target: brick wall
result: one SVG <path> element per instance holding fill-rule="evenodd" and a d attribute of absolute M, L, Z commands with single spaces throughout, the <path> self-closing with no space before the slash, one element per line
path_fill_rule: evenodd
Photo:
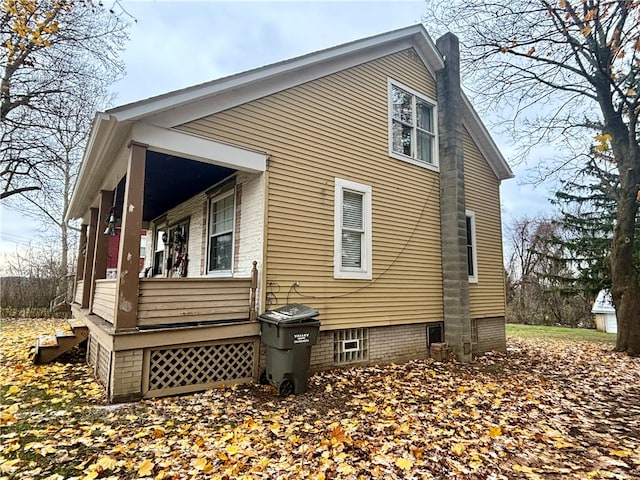
<path fill-rule="evenodd" d="M 334 368 L 334 334 L 332 330 L 327 332 L 320 332 L 316 344 L 312 347 L 310 363 L 312 370 L 320 370 Z"/>
<path fill-rule="evenodd" d="M 142 398 L 143 349 L 114 352 L 113 371 L 111 378 L 110 391 L 111 401 L 115 402 L 136 400 Z"/>
<path fill-rule="evenodd" d="M 490 317 L 492 318 L 475 319 L 477 327 L 477 344 L 475 354 L 481 354 L 490 351 L 506 351 L 506 342 L 505 321 L 504 317 Z"/>
<path fill-rule="evenodd" d="M 406 325 L 370 328 L 368 332 L 369 360 L 363 363 L 382 363 L 401 362 L 419 358 L 424 358 L 428 357 L 426 338 L 426 324 L 418 324 L 414 325 Z M 311 349 L 311 369 L 315 371 L 320 370 L 334 368 L 334 331 L 320 332 L 317 342 Z"/>
<path fill-rule="evenodd" d="M 258 260 L 258 270 L 261 271 L 264 204 L 264 182 L 262 174 L 251 174 L 240 172 L 237 178 L 237 183 L 242 189 L 242 199 L 238 234 L 237 238 L 238 246 L 235 262 L 237 266 L 233 276 L 246 277 L 251 276 L 252 262 Z"/>
<path fill-rule="evenodd" d="M 370 361 L 383 363 L 407 361 L 413 359 L 427 357 L 426 324 L 416 324 L 414 325 L 406 325 L 387 327 L 378 327 L 369 329 Z"/>

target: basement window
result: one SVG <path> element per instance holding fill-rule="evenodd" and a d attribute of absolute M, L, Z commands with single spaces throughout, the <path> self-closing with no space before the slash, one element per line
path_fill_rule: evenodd
<path fill-rule="evenodd" d="M 430 347 L 434 343 L 441 343 L 445 342 L 444 335 L 444 323 L 442 322 L 427 324 L 426 330 L 427 340 L 427 347 Z"/>
<path fill-rule="evenodd" d="M 368 340 L 368 329 L 364 328 L 358 328 L 354 329 L 338 330 L 334 332 L 334 364 L 344 364 L 357 363 L 367 361 L 369 357 Z"/>

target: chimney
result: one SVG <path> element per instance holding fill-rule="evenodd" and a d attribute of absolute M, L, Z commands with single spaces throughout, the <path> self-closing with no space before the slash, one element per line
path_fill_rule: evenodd
<path fill-rule="evenodd" d="M 472 360 L 472 345 L 467 258 L 464 167 L 462 112 L 462 98 L 460 80 L 459 41 L 455 35 L 448 33 L 436 40 L 436 46 L 444 59 L 445 67 L 436 73 L 437 91 L 440 180 L 441 237 L 442 249 L 442 266 L 445 339 L 460 362 L 468 362 Z"/>

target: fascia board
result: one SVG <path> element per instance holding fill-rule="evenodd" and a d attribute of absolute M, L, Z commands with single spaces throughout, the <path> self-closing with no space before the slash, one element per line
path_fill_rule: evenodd
<path fill-rule="evenodd" d="M 120 121 L 132 121 L 144 119 L 149 123 L 163 127 L 173 127 L 283 90 L 411 47 L 415 47 L 426 66 L 432 74 L 445 65 L 433 42 L 421 24 L 409 27 L 313 53 L 239 74 L 120 107 L 108 111 Z"/>
<path fill-rule="evenodd" d="M 317 60 L 311 64 L 298 66 L 285 70 L 281 68 L 268 72 L 264 72 L 260 75 L 255 74 L 220 85 L 216 91 L 146 118 L 150 122 L 160 126 L 172 127 L 184 124 L 287 89 L 324 77 L 387 55 L 390 55 L 414 46 L 411 41 L 406 39 L 390 44 L 386 44 L 366 51 L 358 55 L 351 55 L 325 60 Z"/>
<path fill-rule="evenodd" d="M 83 157 L 80 170 L 77 177 L 73 192 L 65 218 L 65 221 L 74 220 L 80 218 L 84 215 L 90 201 L 86 197 L 94 192 L 92 186 L 96 177 L 95 173 L 104 155 L 105 149 L 109 147 L 113 132 L 116 127 L 116 121 L 110 116 L 102 112 L 97 112 L 94 118 L 91 131 Z"/>
<path fill-rule="evenodd" d="M 150 150 L 175 155 L 194 160 L 252 173 L 258 173 L 266 171 L 267 156 L 266 154 L 241 148 L 189 133 L 142 123 L 134 123 L 131 140 L 148 145 Z"/>
<path fill-rule="evenodd" d="M 463 124 L 468 131 L 483 155 L 487 160 L 496 177 L 500 180 L 505 180 L 515 177 L 510 167 L 495 143 L 493 139 L 465 94 L 462 94 L 464 107 L 463 120 Z"/>

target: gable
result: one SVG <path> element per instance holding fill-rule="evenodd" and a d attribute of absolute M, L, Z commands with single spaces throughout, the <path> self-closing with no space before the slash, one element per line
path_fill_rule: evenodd
<path fill-rule="evenodd" d="M 444 63 L 433 42 L 422 25 L 414 25 L 288 60 L 220 79 L 112 109 L 107 112 L 121 121 L 143 120 L 159 126 L 171 127 L 191 121 L 286 89 L 307 82 L 413 47 L 422 60 L 424 65 L 433 73 L 443 67 Z"/>
<path fill-rule="evenodd" d="M 399 162 L 388 158 L 388 80 L 392 79 L 407 85 L 426 96 L 436 98 L 435 80 L 413 48 L 409 48 L 276 93 L 175 127 L 188 133 L 238 145 L 244 148 L 259 150 L 271 155 L 279 151 L 281 145 L 290 145 L 294 150 L 297 144 L 304 144 L 307 151 L 322 150 L 330 157 L 344 160 L 370 150 L 370 146 L 375 145 L 375 149 L 367 155 L 370 162 L 372 155 L 380 156 L 377 162 Z"/>
<path fill-rule="evenodd" d="M 115 168 L 113 159 L 121 156 L 121 146 L 129 141 L 153 145 L 156 141 L 167 144 L 159 152 L 170 154 L 188 153 L 185 157 L 194 160 L 216 163 L 220 161 L 219 152 L 235 168 L 234 155 L 249 156 L 254 162 L 246 168 L 254 168 L 255 161 L 261 166 L 257 170 L 263 170 L 265 159 L 261 152 L 236 152 L 229 146 L 209 143 L 205 140 L 180 134 L 175 128 L 182 125 L 262 99 L 283 91 L 366 64 L 372 61 L 406 51 L 412 51 L 432 77 L 444 66 L 444 62 L 434 43 L 422 25 L 414 25 L 306 55 L 246 72 L 115 108 L 96 115 L 71 205 L 70 219 L 81 214 L 91 201 L 90 197 L 95 190 L 114 186 L 98 184 L 107 172 Z M 513 174 L 468 100 L 463 94 L 464 124 L 487 159 L 498 179 L 512 178 Z M 193 152 L 187 152 L 186 147 L 192 148 Z M 217 152 L 214 159 L 210 151 Z"/>

